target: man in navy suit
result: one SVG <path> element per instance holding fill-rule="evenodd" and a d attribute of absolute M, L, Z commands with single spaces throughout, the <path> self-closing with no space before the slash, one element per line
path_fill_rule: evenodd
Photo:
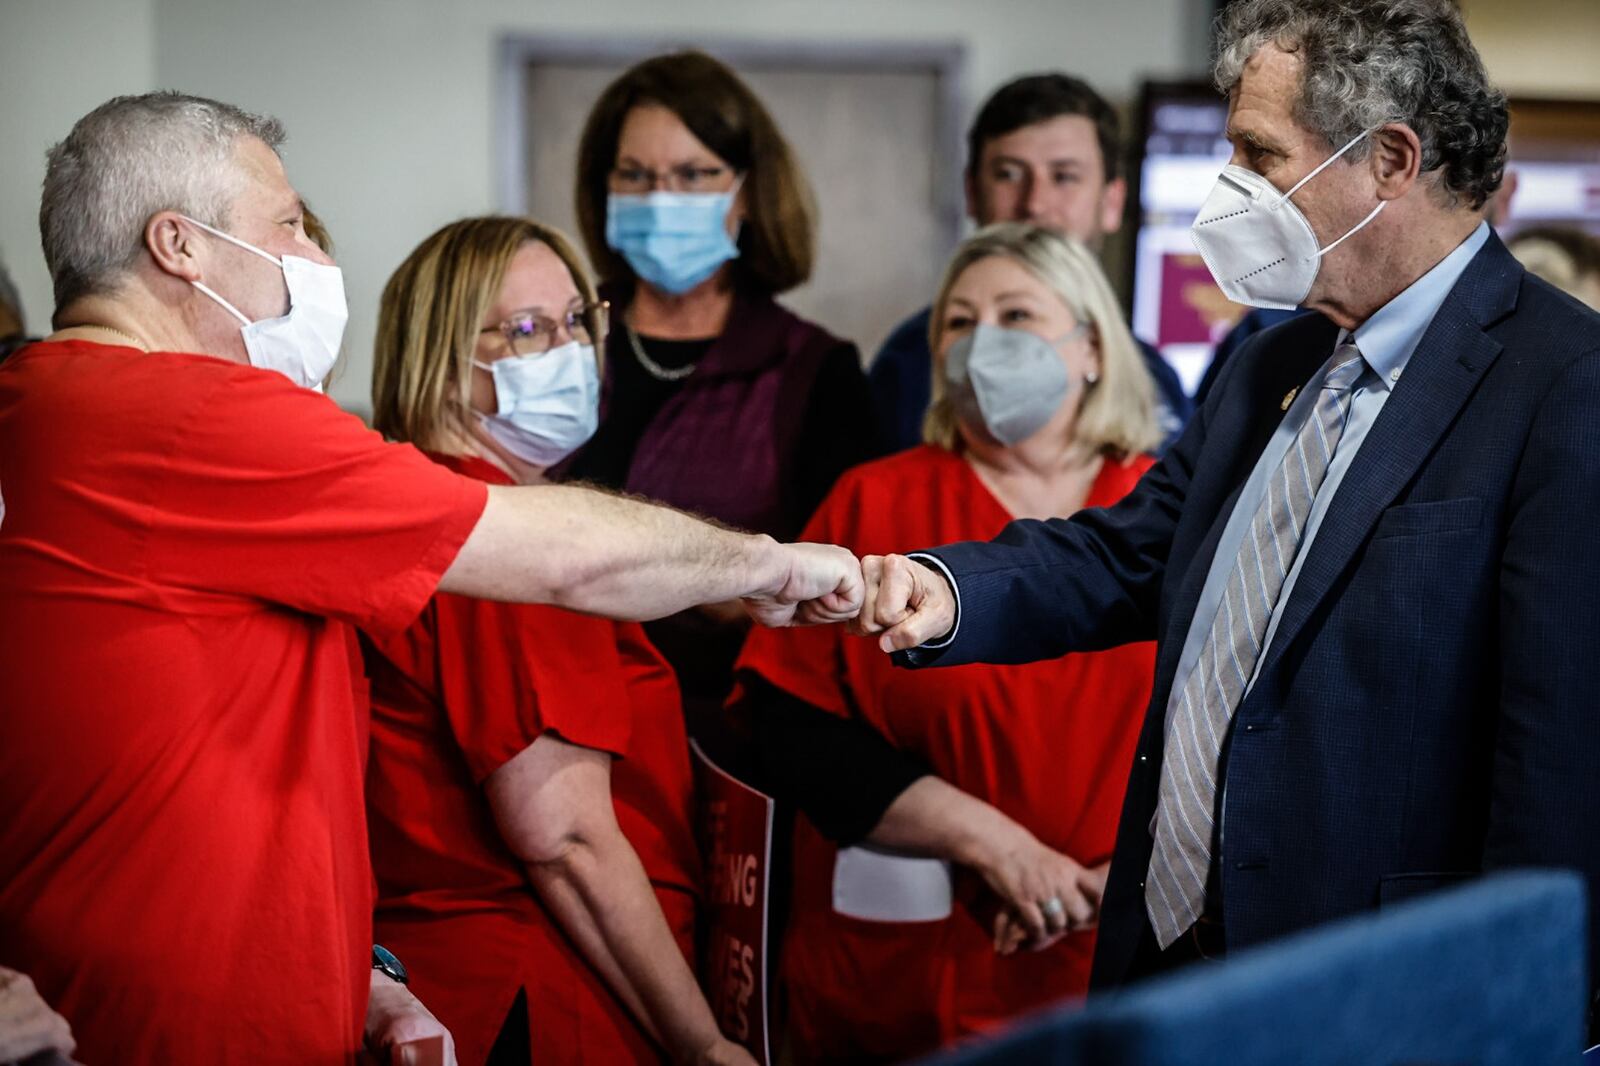
<path fill-rule="evenodd" d="M 1316 311 L 1260 333 L 1233 358 L 1180 440 L 1120 505 L 1059 520 L 1015 522 L 994 541 L 867 559 L 868 597 L 857 627 L 916 665 L 1029 661 L 1152 638 L 1160 642 L 1153 695 L 1132 769 L 1100 920 L 1094 982 L 1101 988 L 1418 894 L 1497 867 L 1536 865 L 1576 868 L 1600 888 L 1600 319 L 1523 270 L 1483 222 L 1484 206 L 1502 180 L 1507 114 L 1452 4 L 1437 0 L 1239 0 L 1220 25 L 1216 83 L 1228 96 L 1233 157 L 1196 224 L 1196 241 L 1225 292 L 1261 306 L 1306 306 Z M 1057 900 L 1039 900 L 1039 911 L 1054 930 L 1070 924 Z"/>

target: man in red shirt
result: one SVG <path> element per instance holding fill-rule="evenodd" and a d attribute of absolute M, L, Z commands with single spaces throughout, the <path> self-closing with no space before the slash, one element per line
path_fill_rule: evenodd
<path fill-rule="evenodd" d="M 573 487 L 486 487 L 379 438 L 316 391 L 339 347 L 346 310 L 338 268 L 305 236 L 300 202 L 277 157 L 278 124 L 206 99 L 163 93 L 115 99 L 86 116 L 50 155 L 40 222 L 56 292 L 55 334 L 0 367 L 0 825 L 0 963 L 26 971 L 69 1021 L 85 1062 L 344 1064 L 359 1053 L 441 1030 L 404 988 L 371 968 L 371 895 L 361 783 L 366 724 L 349 625 L 382 634 L 403 629 L 437 589 L 638 620 L 739 597 L 764 624 L 839 620 L 860 606 L 860 567 L 842 548 L 787 544 L 714 528 L 673 511 Z"/>

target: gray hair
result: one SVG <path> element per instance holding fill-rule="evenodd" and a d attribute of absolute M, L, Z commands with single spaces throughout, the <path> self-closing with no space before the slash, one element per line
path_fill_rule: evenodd
<path fill-rule="evenodd" d="M 281 123 L 214 100 L 166 91 L 114 98 L 81 118 L 64 140 L 49 150 L 40 211 L 40 225 L 44 254 L 53 281 L 57 311 L 83 296 L 112 291 L 142 253 L 146 223 L 159 210 L 177 210 L 216 228 L 227 229 L 232 204 L 244 178 L 232 157 L 238 139 L 255 136 L 276 151 L 285 136 Z"/>
<path fill-rule="evenodd" d="M 1460 14 L 1450 0 L 1238 0 L 1218 18 L 1214 81 L 1224 95 L 1234 90 L 1251 55 L 1268 42 L 1300 55 L 1303 76 L 1294 118 L 1333 146 L 1340 146 L 1375 127 L 1391 122 L 1406 123 L 1418 136 L 1422 149 L 1421 171 L 1435 176 L 1435 188 L 1447 206 L 1481 207 L 1501 184 L 1506 158 L 1507 107 L 1505 95 L 1489 84 L 1482 60 L 1469 39 Z M 1364 158 L 1369 146 L 1364 140 L 1347 153 L 1352 160 Z"/>

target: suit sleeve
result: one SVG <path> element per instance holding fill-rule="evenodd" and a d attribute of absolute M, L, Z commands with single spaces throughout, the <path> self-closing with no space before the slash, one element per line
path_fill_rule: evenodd
<path fill-rule="evenodd" d="M 960 617 L 950 643 L 897 654 L 897 661 L 907 666 L 958 665 L 969 663 L 1024 663 L 1054 658 L 1073 651 L 1093 651 L 1157 637 L 1156 616 L 1168 553 L 1197 461 L 1231 369 L 1222 374 L 1222 384 L 1192 418 L 1182 435 L 1124 499 L 1111 508 L 1085 509 L 1065 519 L 1013 521 L 993 541 L 962 543 L 926 550 L 946 567 L 957 585 Z"/>
<path fill-rule="evenodd" d="M 1490 817 L 1484 857 L 1485 869 L 1529 865 L 1568 867 L 1583 873 L 1589 883 L 1591 961 L 1600 947 L 1600 836 L 1594 829 L 1600 822 L 1600 677 L 1592 658 L 1600 627 L 1600 494 L 1600 349 L 1575 359 L 1550 391 L 1534 421 L 1512 494 L 1500 589 L 1501 702 L 1495 742 Z"/>

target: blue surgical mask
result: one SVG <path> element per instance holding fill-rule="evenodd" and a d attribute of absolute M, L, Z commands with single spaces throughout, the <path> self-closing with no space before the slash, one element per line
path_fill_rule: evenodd
<path fill-rule="evenodd" d="M 674 296 L 687 292 L 711 277 L 725 263 L 740 255 L 736 241 L 727 231 L 727 217 L 739 189 L 738 181 L 724 193 L 683 193 L 659 191 L 642 194 L 609 194 L 607 203 L 606 244 L 621 254 L 640 279 Z"/>
<path fill-rule="evenodd" d="M 516 458 L 539 467 L 552 467 L 587 442 L 597 427 L 600 388 L 594 347 L 574 341 L 543 353 L 503 358 L 492 363 L 473 362 L 475 366 L 492 374 L 498 410 L 493 414 L 478 414 L 485 430 Z"/>

